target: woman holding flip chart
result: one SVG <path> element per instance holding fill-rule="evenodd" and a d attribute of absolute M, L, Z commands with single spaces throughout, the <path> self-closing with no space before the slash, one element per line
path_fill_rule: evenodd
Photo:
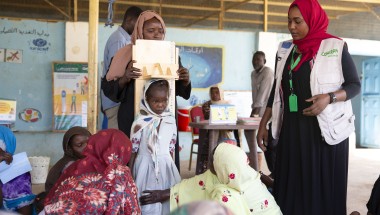
<path fill-rule="evenodd" d="M 106 77 L 102 79 L 102 88 L 106 96 L 116 102 L 121 102 L 118 114 L 118 125 L 120 130 L 130 137 L 131 127 L 136 115 L 134 108 L 135 106 L 135 79 L 139 78 L 142 74 L 141 70 L 132 66 L 133 63 L 137 63 L 132 61 L 132 47 L 136 42 L 137 39 L 155 40 L 164 40 L 166 29 L 164 22 L 160 15 L 153 11 L 144 11 L 139 17 L 135 25 L 131 40 L 132 44 L 128 45 L 121 49 L 115 54 Z M 191 84 L 188 70 L 182 66 L 181 62 L 179 60 L 179 68 L 177 71 L 179 78 L 175 84 L 175 95 L 187 99 L 190 97 L 191 89 Z M 176 149 L 176 160 L 177 168 L 179 163 L 178 148 L 179 144 L 177 138 Z"/>

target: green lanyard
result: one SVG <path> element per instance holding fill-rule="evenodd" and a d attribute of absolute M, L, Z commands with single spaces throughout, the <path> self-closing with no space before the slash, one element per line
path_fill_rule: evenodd
<path fill-rule="evenodd" d="M 297 46 L 295 46 L 292 52 L 290 68 L 289 73 L 290 94 L 289 99 L 289 108 L 290 112 L 297 112 L 298 110 L 297 97 L 294 93 L 292 78 L 292 72 L 294 68 L 298 65 L 301 59 L 302 55 L 303 54 L 299 54 L 296 60 L 294 62 L 294 55 L 297 48 Z"/>

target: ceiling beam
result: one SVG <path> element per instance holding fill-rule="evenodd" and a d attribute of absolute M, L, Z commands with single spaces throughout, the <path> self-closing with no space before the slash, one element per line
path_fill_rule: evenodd
<path fill-rule="evenodd" d="M 223 29 L 223 23 L 225 12 L 225 7 L 224 0 L 221 0 L 220 3 L 221 3 L 220 8 L 219 18 L 218 23 L 218 29 L 221 29 L 219 30 Z"/>
<path fill-rule="evenodd" d="M 68 6 L 68 14 L 71 18 L 72 17 L 71 10 L 72 12 L 71 8 L 72 10 L 72 2 L 73 1 L 69 0 L 67 1 L 68 5 L 67 8 Z"/>
<path fill-rule="evenodd" d="M 44 0 L 45 2 L 58 11 L 69 19 L 71 19 L 71 17 L 65 12 L 55 5 L 48 0 Z"/>
<path fill-rule="evenodd" d="M 379 21 L 380 19 L 380 18 L 378 14 L 372 9 L 374 8 L 372 8 L 365 3 L 362 3 L 363 5 L 369 9 L 373 16 L 374 15 Z"/>
<path fill-rule="evenodd" d="M 61 22 L 64 20 L 60 19 L 44 19 L 32 18 L 18 17 L 14 16 L 16 17 L 2 16 L 0 16 L 0 18 L 2 18 L 10 20 L 15 20 L 19 21 L 24 20 L 31 20 L 45 22 Z"/>
<path fill-rule="evenodd" d="M 170 14 L 166 14 L 162 17 L 165 18 L 172 18 L 187 19 L 199 19 L 199 16 L 189 15 L 182 15 Z M 214 17 L 209 17 L 211 18 L 207 18 L 207 20 L 214 21 L 218 21 L 218 18 Z"/>
<path fill-rule="evenodd" d="M 364 3 L 379 4 L 380 4 L 380 1 L 378 0 L 336 0 L 338 1 L 351 2 Z"/>
<path fill-rule="evenodd" d="M 258 20 L 250 20 L 234 19 L 225 19 L 225 23 L 226 22 L 243 23 L 256 24 L 262 25 L 263 23 L 262 21 Z M 283 26 L 287 26 L 287 22 L 278 22 L 268 21 L 268 25 L 274 25 Z"/>
<path fill-rule="evenodd" d="M 35 5 L 20 4 L 14 3 L 0 3 L 0 5 L 7 6 L 15 7 L 28 8 L 36 8 L 50 10 L 50 7 L 47 6 Z M 224 12 L 231 13 L 249 14 L 254 15 L 263 15 L 263 11 L 254 11 L 238 9 L 228 9 L 230 10 Z M 268 16 L 288 17 L 286 16 L 288 16 L 286 12 L 272 12 L 268 11 Z M 78 7 L 78 11 L 87 13 L 89 9 L 85 9 Z M 118 2 L 118 4 L 129 4 L 133 5 L 133 3 L 127 2 L 129 3 L 123 2 Z M 102 10 L 101 8 L 100 13 L 108 13 L 108 10 Z M 117 14 L 121 13 L 124 14 L 124 11 L 118 11 Z M 336 17 L 333 17 L 329 16 L 329 19 L 336 19 Z M 220 9 L 216 8 L 212 8 L 215 9 L 213 10 L 220 11 Z M 367 8 L 366 12 L 370 12 L 369 8 L 368 10 Z M 230 0 L 224 0 L 227 1 L 232 1 Z M 117 0 L 114 4 L 116 5 Z M 100 0 L 101 2 L 104 0 Z"/>
<path fill-rule="evenodd" d="M 161 7 L 163 8 L 182 9 L 192 10 L 211 11 L 215 11 L 219 12 L 220 10 L 220 8 L 209 7 L 197 6 L 184 5 L 170 4 L 162 4 Z M 136 6 L 145 6 L 156 7 L 160 7 L 160 3 L 141 2 L 123 1 L 115 1 L 114 4 L 118 4 Z M 108 0 L 100 0 L 101 3 L 108 3 Z"/>
<path fill-rule="evenodd" d="M 267 32 L 268 26 L 268 0 L 264 0 L 264 6 L 263 15 L 264 13 L 263 17 L 264 15 L 263 31 L 266 32 Z"/>
<path fill-rule="evenodd" d="M 13 7 L 26 8 L 34 8 L 47 9 L 51 10 L 51 7 L 50 6 L 36 5 L 35 4 L 33 5 L 24 4 L 12 3 L 0 3 L 0 5 L 5 6 Z M 9 11 L 9 8 L 8 9 Z"/>
<path fill-rule="evenodd" d="M 213 21 L 218 21 L 217 15 L 221 15 L 223 12 L 222 22 L 219 22 L 219 27 L 224 23 L 229 22 L 244 23 L 259 24 L 261 18 L 250 17 L 248 16 L 243 19 L 229 19 L 226 17 L 230 17 L 234 18 L 233 13 L 257 15 L 264 16 L 264 10 L 246 10 L 233 8 L 248 3 L 262 5 L 264 6 L 264 0 L 249 0 L 243 1 L 223 0 L 224 4 L 224 9 L 214 5 L 216 7 L 210 7 L 213 5 L 208 5 L 208 7 L 190 5 L 168 4 L 163 4 L 164 0 L 149 2 L 127 1 L 118 0 L 113 3 L 123 9 L 127 5 L 134 5 L 148 7 L 156 10 L 164 8 L 169 9 L 176 9 L 172 11 L 177 11 L 181 10 L 180 15 L 170 14 L 162 14 L 163 18 L 185 19 L 181 22 L 191 22 L 187 27 L 204 20 Z M 55 9 L 64 11 L 65 5 L 58 7 L 56 3 L 54 6 L 45 4 L 40 5 L 32 4 L 33 5 L 6 2 L 8 3 L 0 3 L 0 7 L 5 7 L 7 11 L 21 11 L 18 13 L 31 17 L 38 17 L 39 13 L 43 16 L 46 12 L 45 10 L 51 10 L 51 7 L 55 6 Z M 362 12 L 370 12 L 378 18 L 379 17 L 371 7 L 356 4 L 352 2 L 351 7 L 346 7 L 326 5 L 322 5 L 324 9 L 337 11 Z M 70 0 L 78 3 L 77 13 L 81 13 L 79 19 L 83 20 L 87 19 L 86 15 L 88 14 L 88 4 L 89 0 Z M 285 9 L 283 13 L 275 12 L 270 12 L 271 7 L 269 7 L 267 13 L 268 18 L 275 17 L 288 17 Z M 108 0 L 99 0 L 101 3 L 99 12 L 104 20 L 104 14 L 108 13 L 104 6 L 106 3 L 108 6 Z M 268 5 L 284 7 L 288 7 L 290 3 L 279 2 L 268 0 Z M 267 21 L 268 25 L 273 25 L 286 26 L 287 24 L 286 19 L 282 22 L 273 22 Z M 206 16 L 188 15 L 185 14 L 192 14 L 192 11 L 203 11 L 204 14 L 210 13 Z M 340 4 L 335 1 L 350 1 L 354 2 L 361 1 L 380 1 L 380 0 L 334 0 L 335 4 Z M 23 12 L 24 8 L 36 8 L 40 9 L 35 13 L 31 13 L 31 11 Z M 61 21 L 66 19 L 63 16 L 62 19 L 42 19 L 34 18 L 40 20 L 48 20 Z M 65 16 L 72 20 L 73 14 L 67 14 Z M 57 0 L 44 0 L 45 2 L 60 2 Z M 115 11 L 115 14 L 123 14 L 125 11 Z M 60 16 L 55 13 L 48 15 L 55 16 Z M 20 7 L 11 10 L 9 7 Z M 336 17 L 331 17 L 330 15 L 329 19 L 336 19 Z M 173 24 L 173 26 L 182 27 L 177 24 Z M 263 19 L 261 19 L 261 24 L 263 24 Z M 75 12 L 72 7 L 71 10 Z M 353 6 L 357 6 L 354 9 Z M 227 16 L 228 13 L 231 16 Z"/>
<path fill-rule="evenodd" d="M 365 8 L 361 7 L 360 8 L 356 7 L 351 7 L 337 6 L 331 5 L 321 4 L 322 8 L 326 10 L 346 11 L 353 12 L 369 12 L 369 10 Z M 268 5 L 274 6 L 289 7 L 291 3 L 287 2 L 282 2 L 270 1 L 269 0 Z M 262 5 L 265 3 L 262 1 L 252 0 L 245 3 L 258 4 Z M 236 3 L 240 2 L 244 2 L 241 0 L 224 0 L 227 1 Z M 361 2 L 361 0 L 339 0 L 342 1 L 350 1 Z M 379 1 L 377 0 L 362 0 L 365 1 Z"/>
<path fill-rule="evenodd" d="M 77 22 L 78 20 L 78 4 L 77 0 L 74 0 L 74 22 Z"/>
<path fill-rule="evenodd" d="M 229 13 L 237 13 L 242 14 L 259 15 L 264 15 L 264 13 L 260 11 L 252 11 L 236 9 L 232 9 L 227 12 Z M 288 17 L 288 15 L 287 13 L 273 12 L 268 12 L 268 16 L 284 17 Z M 336 19 L 336 16 L 328 16 L 329 19 Z"/>
<path fill-rule="evenodd" d="M 206 19 L 215 15 L 219 13 L 217 12 L 212 12 L 207 15 L 202 17 L 203 18 L 199 18 L 199 19 L 192 22 L 184 26 L 185 27 L 189 27 L 194 24 Z M 225 12 L 230 9 L 241 5 L 246 3 L 247 2 L 251 0 L 245 0 L 240 2 L 234 3 L 226 7 L 224 7 L 224 11 L 222 12 Z"/>

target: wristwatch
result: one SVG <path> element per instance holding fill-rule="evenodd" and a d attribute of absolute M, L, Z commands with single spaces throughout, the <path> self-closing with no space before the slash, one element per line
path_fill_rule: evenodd
<path fill-rule="evenodd" d="M 329 104 L 332 104 L 337 102 L 337 98 L 335 94 L 332 92 L 328 93 L 329 97 L 330 95 L 330 100 Z"/>

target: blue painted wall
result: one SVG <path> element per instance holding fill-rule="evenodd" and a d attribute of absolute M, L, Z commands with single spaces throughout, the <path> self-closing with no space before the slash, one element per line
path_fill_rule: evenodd
<path fill-rule="evenodd" d="M 16 120 L 16 129 L 22 131 L 44 131 L 51 130 L 52 120 L 52 84 L 51 61 L 64 61 L 64 36 L 65 34 L 64 23 L 39 22 L 27 20 L 23 21 L 10 21 L 3 19 L 0 22 L 0 48 L 22 50 L 22 63 L 10 63 L 0 62 L 0 98 L 17 99 L 17 113 L 26 108 L 34 108 L 38 110 L 42 113 L 42 119 L 35 123 L 26 123 L 20 120 Z M 37 46 L 32 42 L 37 39 L 41 39 L 46 41 L 46 45 L 42 47 Z"/>
<path fill-rule="evenodd" d="M 29 156 L 51 156 L 51 164 L 56 162 L 63 155 L 61 143 L 63 134 L 51 132 L 52 124 L 52 90 L 51 61 L 65 61 L 65 22 L 42 22 L 27 20 L 16 21 L 5 19 L 0 19 L 0 49 L 18 49 L 23 51 L 23 62 L 19 64 L 0 62 L 0 98 L 17 99 L 17 113 L 26 108 L 33 108 L 39 110 L 42 114 L 42 119 L 35 123 L 27 123 L 20 120 L 16 121 L 14 129 L 18 142 L 17 152 L 26 151 Z M 179 44 L 186 45 L 212 46 L 223 47 L 223 80 L 220 86 L 226 90 L 250 90 L 250 72 L 252 71 L 251 58 L 258 45 L 258 33 L 254 32 L 227 31 L 196 29 L 168 28 L 166 38 Z M 101 73 L 101 64 L 105 44 L 109 36 L 116 28 L 105 28 L 103 24 L 99 24 L 99 41 L 98 45 L 99 73 Z M 180 132 L 180 145 L 182 146 L 181 159 L 186 161 L 189 157 L 189 150 L 191 142 L 191 134 L 187 132 Z M 193 89 L 192 98 L 200 102 L 209 99 L 207 89 Z M 360 95 L 353 100 L 353 104 L 356 116 L 360 117 Z M 189 100 L 178 99 L 179 106 L 186 107 L 190 106 Z M 42 39 L 46 41 L 46 45 L 39 47 L 32 42 L 37 39 Z M 360 72 L 362 56 L 353 56 Z M 355 125 L 358 133 L 360 127 L 358 118 Z M 99 115 L 99 124 L 103 116 Z M 359 132 L 357 140 L 361 137 Z"/>
<path fill-rule="evenodd" d="M 17 152 L 26 151 L 29 156 L 51 156 L 51 164 L 55 163 L 63 154 L 61 145 L 63 134 L 51 132 L 52 124 L 52 90 L 51 61 L 65 61 L 65 22 L 44 22 L 25 20 L 17 21 L 5 19 L 0 19 L 0 48 L 17 49 L 23 50 L 23 62 L 19 64 L 0 62 L 0 98 L 17 99 L 17 113 L 26 108 L 33 108 L 39 110 L 42 114 L 42 119 L 35 123 L 27 123 L 17 119 L 14 129 L 18 142 Z M 212 46 L 224 47 L 223 72 L 224 73 L 222 87 L 226 90 L 250 90 L 251 57 L 256 45 L 256 32 L 205 30 L 190 30 L 175 28 L 168 28 L 166 38 L 181 44 Z M 98 55 L 99 63 L 99 73 L 101 73 L 100 64 L 103 58 L 103 52 L 105 44 L 109 36 L 116 28 L 105 28 L 103 24 L 99 24 L 99 51 Z M 187 160 L 189 156 L 189 149 L 191 142 L 191 134 L 187 132 L 180 132 L 180 143 L 183 148 L 181 155 L 181 160 Z M 194 89 L 191 94 L 200 101 L 208 100 L 208 89 Z M 41 38 L 47 42 L 39 51 L 33 43 L 33 40 Z M 189 106 L 190 102 L 179 98 L 179 106 Z"/>

